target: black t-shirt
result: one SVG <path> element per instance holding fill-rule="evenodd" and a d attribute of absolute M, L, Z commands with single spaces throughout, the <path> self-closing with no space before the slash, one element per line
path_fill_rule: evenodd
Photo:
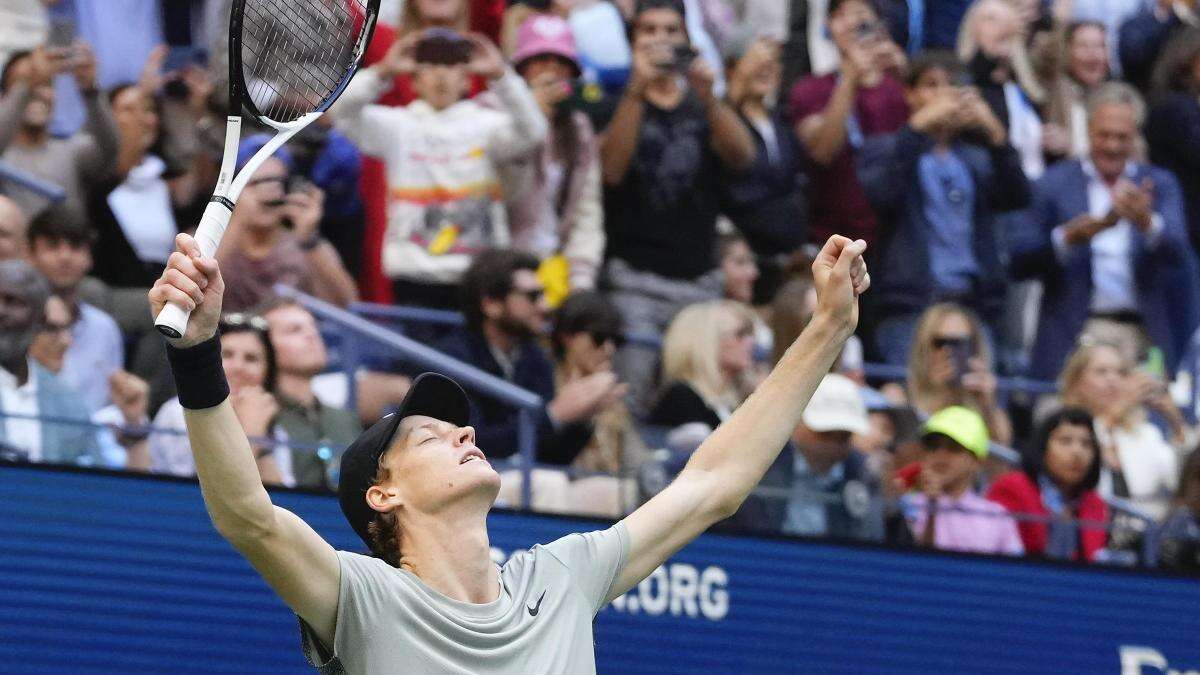
<path fill-rule="evenodd" d="M 623 182 L 605 190 L 605 208 L 608 239 L 607 256 L 620 258 L 637 269 L 679 279 L 695 279 L 712 269 L 716 218 L 718 214 L 718 165 L 709 143 L 710 128 L 702 106 L 690 91 L 674 110 L 664 110 L 646 102 L 637 148 Z"/>
<path fill-rule="evenodd" d="M 648 420 L 650 424 L 667 427 L 675 427 L 694 422 L 704 423 L 714 429 L 722 423 L 720 417 L 690 385 L 677 381 L 672 383 L 664 390 L 651 411 Z"/>

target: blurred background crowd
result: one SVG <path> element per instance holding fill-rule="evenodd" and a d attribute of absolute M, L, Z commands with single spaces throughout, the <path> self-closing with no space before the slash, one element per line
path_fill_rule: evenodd
<path fill-rule="evenodd" d="M 816 246 L 835 233 L 867 240 L 873 283 L 858 331 L 818 390 L 791 442 L 728 529 L 1103 563 L 1200 570 L 1200 331 L 1200 10 L 1192 0 L 401 0 L 387 0 L 363 68 L 331 111 L 263 164 L 241 196 L 218 256 L 227 285 L 221 347 L 233 400 L 267 484 L 326 491 L 336 483 L 339 449 L 401 400 L 418 367 L 408 355 L 377 344 L 349 345 L 342 327 L 361 316 L 435 349 L 450 370 L 487 374 L 541 398 L 536 410 L 473 392 L 478 444 L 503 473 L 502 503 L 558 512 L 616 518 L 658 491 L 712 429 L 732 413 L 800 332 L 816 307 L 809 266 Z M 178 232 L 192 231 L 217 179 L 227 111 L 227 0 L 0 0 L 0 458 L 187 476 L 195 470 L 161 343 L 150 322 L 145 292 L 162 272 Z M 239 167 L 268 139 L 248 124 L 239 151 Z M 518 450 L 532 433 L 536 469 Z"/>

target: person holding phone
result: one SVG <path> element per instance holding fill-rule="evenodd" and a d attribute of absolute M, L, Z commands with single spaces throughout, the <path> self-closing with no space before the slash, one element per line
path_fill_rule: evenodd
<path fill-rule="evenodd" d="M 440 28 L 411 33 L 393 45 L 384 60 L 358 72 L 330 113 L 338 130 L 346 134 L 364 153 L 383 159 L 388 180 L 388 225 L 380 260 L 383 272 L 390 278 L 396 302 L 445 309 L 458 309 L 460 281 L 476 256 L 484 250 L 509 245 L 511 238 L 499 170 L 527 156 L 545 141 L 548 125 L 525 81 L 508 67 L 495 44 L 481 35 Z M 399 73 L 410 73 L 419 99 L 404 107 L 390 107 L 375 103 Z M 472 75 L 486 78 L 492 103 L 485 104 L 476 99 L 465 99 Z"/>
<path fill-rule="evenodd" d="M 902 50 L 890 39 L 872 4 L 863 0 L 830 0 L 826 24 L 840 57 L 839 70 L 823 75 L 812 75 L 796 83 L 790 92 L 789 109 L 797 137 L 812 161 L 810 217 L 808 237 L 809 242 L 821 241 L 832 232 L 849 232 L 870 242 L 877 241 L 878 221 L 860 181 L 858 167 L 860 163 L 872 163 L 873 145 L 876 136 L 897 132 L 907 119 L 907 108 L 899 78 L 907 62 Z"/>
<path fill-rule="evenodd" d="M 992 354 L 983 325 L 969 310 L 951 303 L 940 303 L 927 308 L 916 323 L 908 363 L 907 392 L 910 403 L 919 415 L 928 415 L 952 405 L 964 406 L 978 412 L 984 419 L 991 439 L 1002 444 L 1010 443 L 1013 437 L 1011 421 L 1001 405 L 997 393 L 997 380 L 991 368 Z"/>
<path fill-rule="evenodd" d="M 504 172 L 509 221 L 514 245 L 543 259 L 561 255 L 566 264 L 565 287 L 571 291 L 594 288 L 602 260 L 605 240 L 598 142 L 589 118 L 578 106 L 588 85 L 579 79 L 581 72 L 574 38 L 566 21 L 556 15 L 543 14 L 530 17 L 518 27 L 512 60 L 515 69 L 527 82 L 550 128 L 545 141 L 533 150 L 527 161 L 509 165 Z"/>
<path fill-rule="evenodd" d="M 660 335 L 676 311 L 684 305 L 718 297 L 723 284 L 713 262 L 721 167 L 738 170 L 749 168 L 756 154 L 752 138 L 732 107 L 713 93 L 713 69 L 691 49 L 685 26 L 683 4 L 675 0 L 644 0 L 638 7 L 632 22 L 633 67 L 630 80 L 601 141 L 600 157 L 605 187 L 609 261 L 603 277 L 631 333 Z M 628 345 L 618 354 L 617 371 L 633 387 L 635 399 L 647 403 L 658 354 L 652 347 Z"/>
<path fill-rule="evenodd" d="M 95 59 L 87 43 L 76 42 L 70 47 L 43 47 L 15 55 L 4 65 L 0 80 L 0 158 L 15 168 L 63 188 L 66 193 L 65 206 L 81 217 L 86 216 L 86 200 L 89 189 L 115 172 L 119 145 L 119 136 L 107 103 L 97 84 Z M 83 131 L 64 138 L 51 136 L 50 127 L 56 101 L 53 77 L 66 72 L 72 73 L 82 95 L 86 109 L 86 123 Z M 26 217 L 32 219 L 51 204 L 45 197 L 23 188 L 6 186 L 6 193 L 18 203 Z"/>
<path fill-rule="evenodd" d="M 323 212 L 324 193 L 308 181 L 291 176 L 293 162 L 292 155 L 284 145 L 255 172 L 239 200 L 218 253 L 230 284 L 224 301 L 229 311 L 245 312 L 274 296 L 273 286 L 281 282 L 340 306 L 346 306 L 358 299 L 354 282 L 332 245 L 321 237 L 318 228 Z M 237 164 L 238 169 L 271 138 L 267 134 L 258 134 L 242 140 L 239 150 Z"/>
<path fill-rule="evenodd" d="M 960 304 L 982 318 L 993 335 L 998 334 L 1007 286 L 1007 273 L 1001 258 L 998 215 L 1028 206 L 1031 191 L 1016 150 L 1008 143 L 1005 127 L 967 80 L 965 68 L 948 52 L 928 52 L 915 58 L 906 77 L 905 97 L 912 112 L 906 125 L 892 137 L 878 177 L 865 185 L 881 218 L 879 293 L 873 300 L 875 350 L 882 361 L 903 364 L 909 352 L 914 328 L 922 311 L 936 303 L 949 300 Z"/>

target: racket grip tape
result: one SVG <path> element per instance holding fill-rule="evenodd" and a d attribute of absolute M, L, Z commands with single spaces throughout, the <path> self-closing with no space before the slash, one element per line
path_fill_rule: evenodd
<path fill-rule="evenodd" d="M 231 216 L 231 211 L 228 200 L 214 198 L 206 207 L 196 232 L 195 238 L 200 248 L 202 257 L 210 258 L 215 254 Z M 155 319 L 155 327 L 160 333 L 169 338 L 178 339 L 184 335 L 191 311 L 172 303 L 167 303 Z"/>

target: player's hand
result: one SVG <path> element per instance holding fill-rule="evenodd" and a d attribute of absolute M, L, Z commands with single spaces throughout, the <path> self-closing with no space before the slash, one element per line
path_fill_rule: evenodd
<path fill-rule="evenodd" d="M 840 235 L 833 235 L 826 243 L 812 264 L 815 288 L 818 300 L 816 315 L 822 315 L 833 321 L 835 325 L 851 335 L 857 326 L 859 315 L 858 297 L 870 287 L 870 278 L 863 256 L 867 246 L 864 240 L 852 240 Z"/>
<path fill-rule="evenodd" d="M 176 251 L 169 257 L 166 269 L 148 294 L 152 317 L 157 317 L 167 302 L 173 302 L 192 312 L 184 336 L 178 339 L 168 338 L 169 343 L 178 348 L 190 347 L 205 341 L 215 334 L 220 316 L 224 285 L 216 260 L 201 257 L 199 245 L 189 234 L 181 233 L 176 236 Z"/>

